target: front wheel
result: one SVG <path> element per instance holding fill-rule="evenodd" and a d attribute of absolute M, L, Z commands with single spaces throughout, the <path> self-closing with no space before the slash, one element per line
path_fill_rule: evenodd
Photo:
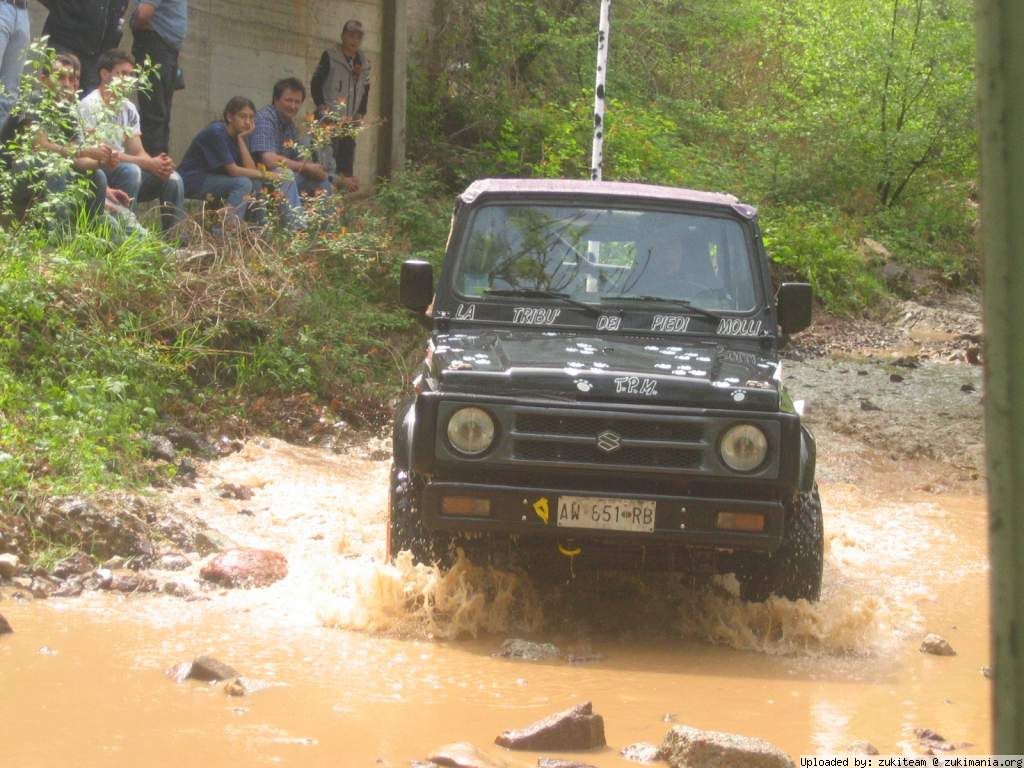
<path fill-rule="evenodd" d="M 786 505 L 783 541 L 777 550 L 769 555 L 753 557 L 737 575 L 741 588 L 740 595 L 742 600 L 750 602 L 763 602 L 773 593 L 791 600 L 805 599 L 814 603 L 820 598 L 823 570 L 824 536 L 821 503 L 816 483 L 811 491 L 797 493 Z"/>
<path fill-rule="evenodd" d="M 408 550 L 412 553 L 414 561 L 430 565 L 445 561 L 450 547 L 446 537 L 429 530 L 423 523 L 420 508 L 420 499 L 423 483 L 416 475 L 392 464 L 390 474 L 388 520 L 387 558 L 390 563 L 400 551 Z"/>

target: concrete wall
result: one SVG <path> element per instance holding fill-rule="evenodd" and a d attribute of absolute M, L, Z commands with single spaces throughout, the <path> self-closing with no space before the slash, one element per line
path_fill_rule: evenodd
<path fill-rule="evenodd" d="M 369 118 L 380 118 L 381 76 L 386 71 L 382 41 L 387 38 L 382 29 L 385 0 L 189 0 L 189 32 L 180 60 L 187 87 L 176 94 L 172 114 L 172 154 L 179 159 L 193 136 L 210 121 L 218 119 L 225 103 L 234 95 L 246 95 L 259 107 L 269 103 L 274 81 L 293 75 L 308 85 L 323 49 L 339 40 L 343 22 L 351 17 L 361 19 L 366 30 L 363 47 L 374 68 L 368 111 Z M 378 168 L 378 137 L 386 127 L 367 128 L 358 141 L 355 172 L 368 183 Z M 421 36 L 432 15 L 433 0 L 409 0 L 405 6 L 407 38 Z M 40 34 L 47 13 L 37 2 L 32 4 L 32 34 Z M 129 50 L 132 39 L 128 31 L 121 46 Z M 395 106 L 404 111 L 404 100 Z"/>

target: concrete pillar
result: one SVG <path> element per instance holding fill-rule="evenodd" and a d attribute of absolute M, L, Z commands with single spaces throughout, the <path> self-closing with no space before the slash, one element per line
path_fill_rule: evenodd
<path fill-rule="evenodd" d="M 1024 310 L 1024 100 L 1021 89 L 1024 78 L 1024 4 L 1017 0 L 978 0 L 977 25 L 979 113 L 980 117 L 982 242 L 985 276 L 984 306 L 986 377 L 986 419 L 990 505 L 990 545 L 992 568 L 994 754 L 1024 755 Z"/>
<path fill-rule="evenodd" d="M 384 0 L 382 33 L 383 63 L 380 81 L 381 87 L 380 115 L 387 121 L 379 133 L 378 156 L 378 177 L 386 177 L 404 165 L 406 119 L 408 48 L 408 0 Z"/>

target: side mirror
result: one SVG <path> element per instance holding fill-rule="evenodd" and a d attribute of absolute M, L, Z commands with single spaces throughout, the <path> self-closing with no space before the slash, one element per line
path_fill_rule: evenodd
<path fill-rule="evenodd" d="M 780 286 L 777 298 L 777 318 L 783 334 L 788 335 L 794 334 L 808 327 L 811 323 L 813 294 L 811 286 L 806 283 L 784 283 Z"/>
<path fill-rule="evenodd" d="M 434 294 L 432 265 L 428 262 L 419 260 L 407 260 L 402 264 L 400 280 L 400 302 L 406 308 L 418 314 L 423 314 L 427 308 L 432 303 Z"/>

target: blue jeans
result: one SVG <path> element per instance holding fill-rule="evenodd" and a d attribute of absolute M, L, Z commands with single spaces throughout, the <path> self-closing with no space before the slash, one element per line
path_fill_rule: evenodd
<path fill-rule="evenodd" d="M 281 215 L 284 225 L 290 230 L 300 229 L 306 224 L 300 194 L 313 194 L 321 190 L 328 195 L 333 192 L 333 187 L 330 182 L 326 180 L 318 182 L 300 174 L 294 174 L 292 178 L 282 184 L 281 191 L 287 201 L 287 205 L 282 207 Z"/>
<path fill-rule="evenodd" d="M 173 172 L 165 181 L 130 162 L 121 162 L 112 170 L 106 172 L 108 186 L 126 193 L 132 200 L 132 207 L 134 211 L 137 202 L 145 202 L 159 199 L 161 205 L 160 210 L 162 229 L 166 232 L 185 218 L 184 205 L 184 189 L 182 180 L 178 173 Z"/>
<path fill-rule="evenodd" d="M 12 4 L 0 1 L 0 127 L 6 119 L 18 95 L 19 83 L 24 62 L 24 53 L 30 39 L 29 13 L 27 9 L 18 8 Z"/>
<path fill-rule="evenodd" d="M 252 201 L 253 192 L 260 185 L 245 177 L 235 177 L 224 174 L 209 174 L 204 179 L 199 189 L 188 196 L 193 199 L 202 200 L 209 196 L 225 199 L 228 209 L 225 221 L 239 226 L 244 219 Z"/>

